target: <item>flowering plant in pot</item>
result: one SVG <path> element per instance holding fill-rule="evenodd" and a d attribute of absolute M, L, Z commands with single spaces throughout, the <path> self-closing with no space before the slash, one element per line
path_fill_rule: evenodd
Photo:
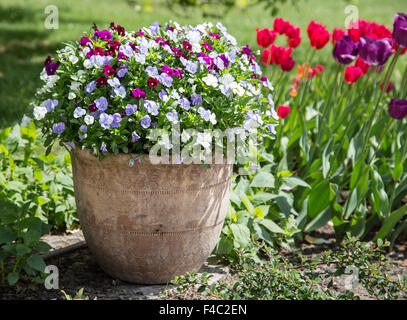
<path fill-rule="evenodd" d="M 232 162 L 222 160 L 208 166 L 201 166 L 213 159 L 211 149 L 216 148 L 223 154 L 229 150 L 222 143 L 224 136 L 228 139 L 235 134 L 260 136 L 273 135 L 278 117 L 274 109 L 271 82 L 265 77 L 261 77 L 261 71 L 249 46 L 240 47 L 223 25 L 207 23 L 196 26 L 181 26 L 175 22 L 163 26 L 155 23 L 136 32 L 128 32 L 122 26 L 111 23 L 109 30 L 99 30 L 95 24 L 93 30 L 76 42 L 67 44 L 54 58 L 48 57 L 40 77 L 46 83 L 38 91 L 34 107 L 34 116 L 41 127 L 49 150 L 56 139 L 71 149 L 75 194 L 81 226 L 90 249 L 106 272 L 124 280 L 146 283 L 160 283 L 201 265 L 213 249 L 219 235 L 228 207 L 232 168 Z M 172 163 L 156 162 L 172 151 Z"/>

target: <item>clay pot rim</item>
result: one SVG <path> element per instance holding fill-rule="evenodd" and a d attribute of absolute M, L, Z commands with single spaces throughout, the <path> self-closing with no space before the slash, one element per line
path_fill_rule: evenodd
<path fill-rule="evenodd" d="M 152 156 L 146 153 L 140 154 L 128 153 L 119 152 L 117 155 L 109 152 L 100 162 L 104 162 L 106 160 L 110 160 L 117 159 L 124 162 L 128 165 L 129 159 L 131 155 L 134 158 L 139 158 L 141 163 L 145 163 L 153 165 L 181 165 L 185 166 L 196 165 L 203 165 L 202 163 L 198 164 L 193 162 L 188 164 L 182 163 L 181 164 L 172 162 L 173 157 L 170 153 L 169 158 L 169 163 L 161 163 L 162 156 Z M 79 153 L 84 157 L 88 159 L 97 160 L 99 161 L 98 157 L 88 148 L 81 149 L 77 148 L 69 150 L 70 155 L 77 153 Z M 223 163 L 212 163 L 208 165 L 233 165 L 233 163 L 228 163 L 227 158 L 223 157 Z M 139 164 L 135 160 L 134 165 Z M 214 154 L 212 157 L 213 161 L 215 157 Z M 151 162 L 152 159 L 155 163 Z"/>

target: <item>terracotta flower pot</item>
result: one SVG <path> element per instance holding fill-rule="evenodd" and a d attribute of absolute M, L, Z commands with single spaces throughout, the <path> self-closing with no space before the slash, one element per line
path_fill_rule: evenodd
<path fill-rule="evenodd" d="M 153 165 L 146 154 L 139 163 L 135 162 L 134 167 L 129 167 L 129 156 L 124 154 L 110 155 L 100 161 L 87 150 L 73 150 L 72 155 L 72 163 L 76 203 L 82 230 L 89 248 L 102 268 L 111 276 L 134 283 L 153 284 L 164 283 L 188 271 L 198 270 L 213 250 L 221 231 L 229 204 L 229 197 L 231 185 L 232 165 L 228 164 L 212 165 L 209 169 L 197 164 L 181 165 L 165 164 Z"/>

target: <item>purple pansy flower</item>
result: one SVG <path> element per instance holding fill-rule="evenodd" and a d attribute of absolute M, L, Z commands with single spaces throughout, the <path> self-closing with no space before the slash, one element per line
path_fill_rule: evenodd
<path fill-rule="evenodd" d="M 108 129 L 110 128 L 113 121 L 113 116 L 111 115 L 105 114 L 107 113 L 102 113 L 99 118 L 99 122 L 103 129 Z"/>
<path fill-rule="evenodd" d="M 119 127 L 121 119 L 121 115 L 118 113 L 114 113 L 112 116 L 113 119 L 111 124 L 110 126 L 111 128 L 115 128 Z"/>
<path fill-rule="evenodd" d="M 85 86 L 85 93 L 88 94 L 92 93 L 95 89 L 96 87 L 96 83 L 97 82 L 93 81 L 89 83 Z"/>
<path fill-rule="evenodd" d="M 171 87 L 173 82 L 173 79 L 166 73 L 164 72 L 160 74 L 157 79 L 162 84 L 167 87 Z"/>
<path fill-rule="evenodd" d="M 96 104 L 97 109 L 99 109 L 101 111 L 105 111 L 107 109 L 108 103 L 107 99 L 105 97 L 101 97 L 99 98 L 95 100 L 94 101 L 95 105 Z"/>
<path fill-rule="evenodd" d="M 173 112 L 168 112 L 166 115 L 167 118 L 169 122 L 174 123 L 172 124 L 177 124 L 178 122 L 178 116 L 176 111 L 171 111 Z"/>
<path fill-rule="evenodd" d="M 118 71 L 117 72 L 117 76 L 120 78 L 124 77 L 125 75 L 128 71 L 128 69 L 127 64 L 122 65 L 124 66 L 119 67 Z"/>
<path fill-rule="evenodd" d="M 53 111 L 58 104 L 59 104 L 58 100 L 47 99 L 44 103 L 45 107 L 47 110 L 47 112 Z"/>
<path fill-rule="evenodd" d="M 57 62 L 53 62 L 49 63 L 45 66 L 46 72 L 48 76 L 53 75 L 55 74 L 59 67 L 60 63 L 58 60 Z"/>
<path fill-rule="evenodd" d="M 132 142 L 134 143 L 141 138 L 140 137 L 136 132 L 137 131 L 133 131 L 132 134 Z"/>
<path fill-rule="evenodd" d="M 53 124 L 52 129 L 53 127 L 53 132 L 59 135 L 63 133 L 65 130 L 65 123 L 63 122 L 58 122 L 60 123 Z"/>
<path fill-rule="evenodd" d="M 85 134 L 87 133 L 87 126 L 85 125 L 81 125 L 79 129 L 78 136 L 80 140 L 83 140 L 85 138 L 82 134 L 82 133 Z"/>
<path fill-rule="evenodd" d="M 159 93 L 159 99 L 162 100 L 167 99 L 165 98 L 166 96 L 168 99 L 168 95 L 166 91 L 165 90 L 161 90 Z"/>
<path fill-rule="evenodd" d="M 145 116 L 140 119 L 140 123 L 142 127 L 146 129 L 150 127 L 151 123 L 151 118 L 147 115 Z"/>
<path fill-rule="evenodd" d="M 202 97 L 200 94 L 194 94 L 193 96 L 192 94 L 191 101 L 192 99 L 192 104 L 195 106 L 199 104 L 202 105 L 203 102 Z"/>
<path fill-rule="evenodd" d="M 158 106 L 156 102 L 154 101 L 149 100 L 145 100 L 144 107 L 148 112 L 149 113 L 153 115 L 158 115 Z"/>
<path fill-rule="evenodd" d="M 133 104 L 132 106 L 132 104 L 128 104 L 125 109 L 125 113 L 128 117 L 129 116 L 133 114 L 137 111 L 137 105 Z"/>
<path fill-rule="evenodd" d="M 95 32 L 95 37 L 98 37 L 99 39 L 107 41 L 107 40 L 111 40 L 112 38 L 112 34 L 107 30 L 101 30 L 103 31 L 99 31 Z"/>
<path fill-rule="evenodd" d="M 102 143 L 100 150 L 103 152 L 107 152 L 107 150 L 108 152 L 107 147 L 105 143 Z"/>
<path fill-rule="evenodd" d="M 131 91 L 132 94 L 135 99 L 140 99 L 140 98 L 144 99 L 146 95 L 144 94 L 146 93 L 139 88 L 135 88 L 137 89 Z"/>
<path fill-rule="evenodd" d="M 179 98 L 178 102 L 183 109 L 188 110 L 190 109 L 190 104 L 191 104 L 189 100 L 186 98 L 184 97 L 180 99 Z"/>

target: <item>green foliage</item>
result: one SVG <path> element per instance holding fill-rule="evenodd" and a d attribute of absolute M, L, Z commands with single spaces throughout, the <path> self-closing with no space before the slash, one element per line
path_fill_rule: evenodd
<path fill-rule="evenodd" d="M 50 250 L 50 246 L 39 239 L 53 228 L 70 228 L 77 219 L 74 215 L 76 211 L 73 193 L 69 156 L 62 153 L 58 155 L 54 154 L 44 155 L 44 148 L 40 145 L 44 142 L 37 138 L 37 132 L 33 123 L 27 126 L 16 126 L 0 131 L 0 271 L 0 281 L 13 285 L 20 280 L 30 280 L 36 283 L 42 281 L 45 264 L 39 253 Z"/>
<path fill-rule="evenodd" d="M 260 240 L 272 247 L 276 245 L 287 247 L 294 246 L 294 236 L 301 232 L 300 225 L 302 217 L 301 212 L 297 212 L 294 207 L 293 191 L 300 190 L 311 187 L 305 182 L 274 162 L 272 156 L 264 151 L 258 151 L 257 158 L 261 167 L 253 174 L 249 176 L 239 176 L 235 177 L 231 194 L 231 203 L 221 235 L 215 252 L 220 255 L 229 255 L 231 259 L 236 258 L 235 249 L 246 250 L 252 248 L 252 240 Z"/>
<path fill-rule="evenodd" d="M 33 122 L 25 127 L 17 125 L 12 128 L 6 128 L 0 132 L 0 201 L 10 202 L 18 206 L 30 202 L 25 209 L 26 216 L 38 217 L 42 221 L 51 225 L 56 229 L 70 228 L 77 220 L 75 215 L 76 209 L 74 197 L 73 186 L 69 155 L 62 149 L 55 150 L 58 152 L 45 155 L 45 150 L 42 145 L 46 143 L 37 137 L 38 133 Z"/>
<path fill-rule="evenodd" d="M 240 252 L 238 260 L 231 265 L 231 269 L 234 274 L 231 281 L 211 282 L 211 276 L 205 273 L 198 275 L 195 271 L 175 278 L 172 283 L 178 285 L 177 291 L 181 293 L 187 290 L 196 291 L 204 296 L 220 299 L 268 299 L 272 300 L 299 299 L 303 300 L 308 299 L 316 300 L 321 299 L 361 299 L 359 295 L 348 289 L 343 293 L 336 293 L 332 290 L 333 280 L 338 277 L 348 273 L 347 268 L 351 266 L 357 270 L 359 283 L 365 288 L 369 295 L 378 299 L 395 299 L 407 297 L 407 280 L 405 276 L 399 279 L 394 280 L 390 278 L 389 262 L 383 254 L 384 250 L 388 243 L 378 242 L 378 245 L 363 243 L 355 238 L 347 238 L 342 247 L 336 252 L 326 252 L 317 258 L 309 259 L 301 256 L 288 258 L 280 256 L 277 251 L 264 246 L 259 248 L 264 258 L 260 261 Z M 327 268 L 323 271 L 317 268 L 323 265 L 335 267 L 331 270 Z M 329 280 L 326 288 L 321 287 L 322 278 Z M 292 258 L 301 262 L 295 264 L 291 263 Z"/>
<path fill-rule="evenodd" d="M 80 288 L 76 293 L 74 297 L 73 297 L 65 292 L 64 290 L 61 290 L 62 295 L 63 293 L 63 298 L 66 300 L 90 300 L 88 296 L 84 296 L 83 294 L 84 288 Z M 92 300 L 97 300 L 97 297 L 96 297 Z"/>

